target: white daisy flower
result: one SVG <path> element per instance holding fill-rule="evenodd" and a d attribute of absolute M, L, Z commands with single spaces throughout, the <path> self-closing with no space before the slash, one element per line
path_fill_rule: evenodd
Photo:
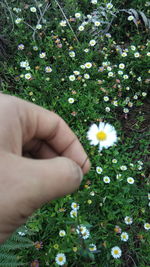
<path fill-rule="evenodd" d="M 90 46 L 94 46 L 96 43 L 96 41 L 95 40 L 91 40 L 89 43 Z"/>
<path fill-rule="evenodd" d="M 94 24 L 96 27 L 100 26 L 101 24 L 99 21 L 95 21 Z"/>
<path fill-rule="evenodd" d="M 60 230 L 59 232 L 59 236 L 62 237 L 63 237 L 67 234 L 66 233 L 64 230 Z"/>
<path fill-rule="evenodd" d="M 78 234 L 84 234 L 87 230 L 87 228 L 83 225 L 78 225 L 76 231 Z"/>
<path fill-rule="evenodd" d="M 129 16 L 128 17 L 128 21 L 131 21 L 135 18 L 131 15 Z"/>
<path fill-rule="evenodd" d="M 16 24 L 18 24 L 23 20 L 21 18 L 17 18 L 15 21 Z"/>
<path fill-rule="evenodd" d="M 129 76 L 125 74 L 126 75 L 123 75 L 124 80 L 125 79 L 128 79 L 129 77 Z"/>
<path fill-rule="evenodd" d="M 103 170 L 102 168 L 98 166 L 97 168 L 96 166 L 96 171 L 99 175 L 100 174 L 104 171 Z"/>
<path fill-rule="evenodd" d="M 103 148 L 107 148 L 113 145 L 117 140 L 117 136 L 115 128 L 111 125 L 107 123 L 101 122 L 100 122 L 98 127 L 96 124 L 94 124 L 92 125 L 89 130 L 87 134 L 87 138 L 90 140 L 90 144 L 93 145 L 98 145 L 99 143 L 99 150 L 100 152 Z"/>
<path fill-rule="evenodd" d="M 123 75 L 123 71 L 119 70 L 118 73 L 119 75 Z"/>
<path fill-rule="evenodd" d="M 146 92 L 142 92 L 142 96 L 144 97 L 148 94 Z"/>
<path fill-rule="evenodd" d="M 121 168 L 120 169 L 124 171 L 125 170 L 127 170 L 127 166 L 123 165 L 119 167 Z"/>
<path fill-rule="evenodd" d="M 79 31 L 83 31 L 84 30 L 84 26 L 80 25 L 78 28 Z"/>
<path fill-rule="evenodd" d="M 109 9 L 112 9 L 113 6 L 112 3 L 109 3 L 105 6 Z"/>
<path fill-rule="evenodd" d="M 126 51 L 125 53 L 124 51 L 121 55 L 122 57 L 126 57 L 127 55 Z"/>
<path fill-rule="evenodd" d="M 150 56 L 150 52 L 147 52 L 147 56 Z"/>
<path fill-rule="evenodd" d="M 144 229 L 149 230 L 150 230 L 150 223 L 145 223 L 144 225 Z"/>
<path fill-rule="evenodd" d="M 84 64 L 85 68 L 89 68 L 88 69 L 92 67 L 92 63 L 90 62 L 88 62 Z"/>
<path fill-rule="evenodd" d="M 34 7 L 30 7 L 30 11 L 34 13 L 38 10 Z"/>
<path fill-rule="evenodd" d="M 74 98 L 69 98 L 68 101 L 71 105 L 72 104 L 74 103 Z"/>
<path fill-rule="evenodd" d="M 110 183 L 110 178 L 108 176 L 104 176 L 103 179 L 104 182 L 106 183 Z"/>
<path fill-rule="evenodd" d="M 131 45 L 131 50 L 134 51 L 136 50 L 136 47 L 133 45 Z"/>
<path fill-rule="evenodd" d="M 71 204 L 71 208 L 74 210 L 79 210 L 79 204 L 78 204 L 74 202 Z"/>
<path fill-rule="evenodd" d="M 116 179 L 121 181 L 122 180 L 121 176 L 123 176 L 121 174 L 117 174 L 116 177 Z"/>
<path fill-rule="evenodd" d="M 129 114 L 129 109 L 127 108 L 125 108 L 124 107 L 123 112 L 127 114 L 128 112 Z"/>
<path fill-rule="evenodd" d="M 76 218 L 77 216 L 77 210 L 71 210 L 70 215 L 71 218 Z"/>
<path fill-rule="evenodd" d="M 109 97 L 108 96 L 104 96 L 103 98 L 105 102 L 108 102 L 109 101 Z"/>
<path fill-rule="evenodd" d="M 107 68 L 108 71 L 111 71 L 112 69 L 109 65 Z"/>
<path fill-rule="evenodd" d="M 25 79 L 29 80 L 29 79 L 33 78 L 32 77 L 31 73 L 27 73 L 26 75 L 25 73 Z"/>
<path fill-rule="evenodd" d="M 33 50 L 36 51 L 38 50 L 38 47 L 37 46 L 33 46 Z"/>
<path fill-rule="evenodd" d="M 73 72 L 75 75 L 79 75 L 81 73 L 78 71 L 74 71 Z"/>
<path fill-rule="evenodd" d="M 120 69 L 124 69 L 125 68 L 125 64 L 121 63 L 120 62 L 119 67 Z"/>
<path fill-rule="evenodd" d="M 24 45 L 23 44 L 19 44 L 18 46 L 18 50 L 23 50 L 24 49 Z"/>
<path fill-rule="evenodd" d="M 110 112 L 111 109 L 108 107 L 106 107 L 105 110 L 106 112 Z"/>
<path fill-rule="evenodd" d="M 45 68 L 45 72 L 48 73 L 52 72 L 52 68 L 50 66 L 46 66 Z"/>
<path fill-rule="evenodd" d="M 85 229 L 87 230 L 83 233 L 82 232 L 82 237 L 84 240 L 89 238 L 90 233 L 89 230 Z"/>
<path fill-rule="evenodd" d="M 133 223 L 133 219 L 131 217 L 127 216 L 124 218 L 124 220 L 127 225 L 129 225 Z"/>
<path fill-rule="evenodd" d="M 134 53 L 134 57 L 136 58 L 140 57 L 140 56 L 139 52 L 135 52 L 137 53 Z"/>
<path fill-rule="evenodd" d="M 37 24 L 36 27 L 36 29 L 41 29 L 42 27 L 42 25 L 41 24 Z"/>
<path fill-rule="evenodd" d="M 64 253 L 58 253 L 55 258 L 55 260 L 58 265 L 63 266 L 66 262 L 66 257 Z"/>
<path fill-rule="evenodd" d="M 121 240 L 125 242 L 129 239 L 129 237 L 128 233 L 124 232 L 122 232 L 121 236 Z"/>
<path fill-rule="evenodd" d="M 90 75 L 86 73 L 85 75 L 84 73 L 84 78 L 87 79 L 91 78 L 90 77 Z"/>
<path fill-rule="evenodd" d="M 112 159 L 112 163 L 117 163 L 117 159 Z"/>
<path fill-rule="evenodd" d="M 20 67 L 25 68 L 29 66 L 29 62 L 27 60 L 25 61 L 21 61 L 20 63 Z"/>
<path fill-rule="evenodd" d="M 41 58 L 45 58 L 46 57 L 46 53 L 44 52 L 43 52 L 39 54 L 40 59 Z"/>
<path fill-rule="evenodd" d="M 70 57 L 75 57 L 75 52 L 74 51 L 70 51 L 69 54 Z"/>
<path fill-rule="evenodd" d="M 97 250 L 97 248 L 95 244 L 89 244 L 89 250 L 92 252 Z"/>
<path fill-rule="evenodd" d="M 92 196 L 96 195 L 95 194 L 94 191 L 91 191 L 90 194 Z"/>
<path fill-rule="evenodd" d="M 75 13 L 75 17 L 78 18 L 82 17 L 81 16 L 81 14 L 79 13 Z"/>
<path fill-rule="evenodd" d="M 92 5 L 93 4 L 97 4 L 97 0 L 91 0 Z"/>
<path fill-rule="evenodd" d="M 117 246 L 116 246 L 112 248 L 111 251 L 111 255 L 115 258 L 120 258 L 122 254 L 122 253 L 121 249 Z"/>
<path fill-rule="evenodd" d="M 74 81 L 75 79 L 75 75 L 70 75 L 69 78 L 70 81 Z"/>
<path fill-rule="evenodd" d="M 85 65 L 80 65 L 81 69 L 85 69 Z"/>
<path fill-rule="evenodd" d="M 114 73 L 112 72 L 108 72 L 108 77 L 113 77 Z"/>
<path fill-rule="evenodd" d="M 85 48 L 87 49 L 84 49 L 84 52 L 87 53 L 89 52 L 89 49 Z"/>
<path fill-rule="evenodd" d="M 29 70 L 32 68 L 29 66 L 28 66 L 24 69 Z"/>
<path fill-rule="evenodd" d="M 66 20 L 61 20 L 63 21 L 60 21 L 59 25 L 63 27 L 65 27 L 67 24 Z"/>
<path fill-rule="evenodd" d="M 148 193 L 148 198 L 150 201 L 150 193 Z"/>

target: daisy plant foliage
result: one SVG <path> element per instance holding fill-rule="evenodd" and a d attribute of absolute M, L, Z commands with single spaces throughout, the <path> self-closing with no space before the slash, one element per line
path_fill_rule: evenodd
<path fill-rule="evenodd" d="M 24 266 L 38 267 L 43 266 L 86 267 L 97 266 L 104 267 L 108 266 L 123 267 L 137 266 L 141 267 L 150 266 L 150 187 L 149 164 L 149 119 L 150 109 L 149 105 L 150 63 L 150 50 L 149 29 L 140 17 L 140 10 L 149 18 L 149 1 L 111 1 L 87 0 L 79 1 L 75 0 L 53 1 L 2 1 L 0 6 L 1 18 L 5 26 L 0 34 L 10 41 L 5 45 L 0 36 L 1 78 L 1 91 L 20 97 L 57 113 L 66 121 L 77 136 L 85 149 L 91 162 L 91 171 L 85 175 L 79 189 L 75 193 L 46 204 L 38 210 L 27 220 L 25 232 L 18 231 L 16 240 L 20 240 L 20 249 L 13 247 L 14 252 L 20 262 L 24 262 Z M 22 249 L 22 240 L 26 241 L 26 238 L 31 239 L 32 244 L 31 248 Z M 138 10 L 139 18 L 135 22 L 134 10 Z M 122 10 L 131 10 L 128 13 Z M 32 237 L 28 233 L 32 231 Z M 6 266 L 10 266 L 7 262 Z"/>

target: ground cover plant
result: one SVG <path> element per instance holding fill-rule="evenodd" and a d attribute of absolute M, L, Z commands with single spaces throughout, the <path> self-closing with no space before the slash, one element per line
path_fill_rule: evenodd
<path fill-rule="evenodd" d="M 91 163 L 91 170 L 84 178 L 78 191 L 73 194 L 45 205 L 31 216 L 24 227 L 17 231 L 0 249 L 0 266 L 24 266 L 39 267 L 52 266 L 85 267 L 96 266 L 100 267 L 119 266 L 126 267 L 131 266 L 146 267 L 150 266 L 150 185 L 149 166 L 150 106 L 149 92 L 150 74 L 150 49 L 149 32 L 150 26 L 149 13 L 150 1 L 105 1 L 89 0 L 79 1 L 75 0 L 53 1 L 5 1 L 1 1 L 2 19 L 7 26 L 1 29 L 0 43 L 1 71 L 1 92 L 14 95 L 56 112 L 66 121 L 79 138 L 89 156 Z"/>

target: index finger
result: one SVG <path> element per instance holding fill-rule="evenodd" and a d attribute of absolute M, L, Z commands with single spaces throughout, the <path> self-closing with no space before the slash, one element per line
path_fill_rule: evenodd
<path fill-rule="evenodd" d="M 36 138 L 43 140 L 59 155 L 70 158 L 78 164 L 82 169 L 84 173 L 88 172 L 90 168 L 90 163 L 87 155 L 77 137 L 70 128 L 67 124 L 60 116 L 53 112 L 45 109 L 37 105 L 23 100 L 20 100 L 24 102 L 25 113 L 22 113 L 24 117 L 22 120 L 23 138 L 23 144 L 30 141 L 31 139 Z M 20 109 L 23 107 L 22 103 Z"/>

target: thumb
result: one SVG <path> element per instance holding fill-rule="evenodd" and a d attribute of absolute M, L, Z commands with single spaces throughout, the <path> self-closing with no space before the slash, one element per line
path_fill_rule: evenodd
<path fill-rule="evenodd" d="M 79 186 L 81 182 L 83 175 L 81 169 L 75 162 L 70 159 L 63 157 L 56 157 L 52 159 L 41 160 L 37 160 L 24 158 L 22 161 L 22 167 L 24 170 L 24 178 L 26 183 L 26 187 L 25 198 L 28 199 L 35 209 L 47 202 L 71 193 L 76 190 Z"/>

